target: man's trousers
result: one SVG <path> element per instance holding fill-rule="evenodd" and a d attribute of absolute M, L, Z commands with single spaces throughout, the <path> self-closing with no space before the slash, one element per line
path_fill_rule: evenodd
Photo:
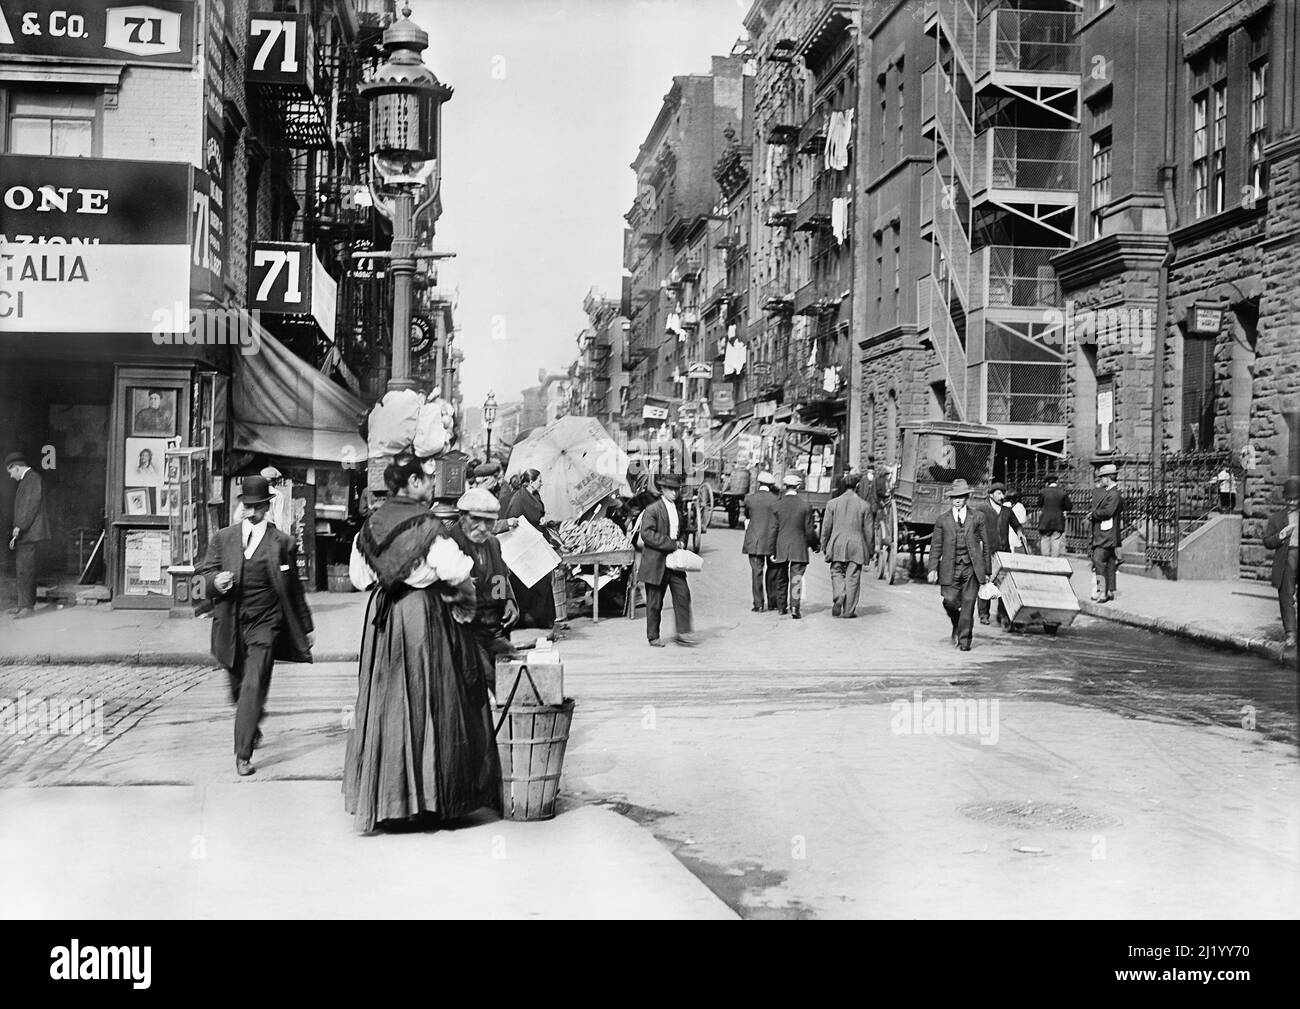
<path fill-rule="evenodd" d="M 855 613 L 859 601 L 862 564 L 849 561 L 831 561 L 830 567 L 833 603 L 839 606 L 842 616 L 848 616 Z"/>
<path fill-rule="evenodd" d="M 1094 570 L 1102 581 L 1103 591 L 1107 596 L 1114 596 L 1116 589 L 1116 583 L 1117 561 L 1116 548 L 1112 546 L 1093 546 L 1093 562 Z"/>
<path fill-rule="evenodd" d="M 16 605 L 21 608 L 34 608 L 36 604 L 37 562 L 38 543 L 24 543 L 20 540 L 16 546 L 15 555 L 16 577 L 18 597 Z"/>
<path fill-rule="evenodd" d="M 662 609 L 666 591 L 671 591 L 677 635 L 688 634 L 692 631 L 691 597 L 685 572 L 668 570 L 664 582 L 659 584 L 645 583 L 646 603 L 647 637 L 651 642 L 660 638 Z"/>
<path fill-rule="evenodd" d="M 262 629 L 255 630 L 246 639 L 241 628 L 235 666 L 229 672 L 232 700 L 237 705 L 234 733 L 234 753 L 238 758 L 251 759 L 255 736 L 262 720 L 273 669 L 274 633 L 268 634 Z"/>
<path fill-rule="evenodd" d="M 978 596 L 978 581 L 970 564 L 957 564 L 954 570 L 952 583 L 941 587 L 943 605 L 957 634 L 958 643 L 969 646 L 972 641 L 975 604 Z"/>
<path fill-rule="evenodd" d="M 748 555 L 751 571 L 752 605 L 761 609 L 771 609 L 778 607 L 779 573 L 768 557 L 757 555 Z"/>

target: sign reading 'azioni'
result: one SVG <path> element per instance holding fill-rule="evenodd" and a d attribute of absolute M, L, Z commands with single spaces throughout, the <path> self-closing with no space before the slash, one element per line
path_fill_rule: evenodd
<path fill-rule="evenodd" d="M 90 58 L 116 62 L 192 66 L 195 52 L 195 0 L 157 0 L 138 4 L 107 3 L 102 0 L 0 0 L 0 59 L 13 56 L 42 56 L 60 58 Z"/>
<path fill-rule="evenodd" d="M 191 166 L 174 163 L 0 155 L 0 333 L 151 332 L 155 308 L 189 302 L 190 252 L 187 224 Z"/>

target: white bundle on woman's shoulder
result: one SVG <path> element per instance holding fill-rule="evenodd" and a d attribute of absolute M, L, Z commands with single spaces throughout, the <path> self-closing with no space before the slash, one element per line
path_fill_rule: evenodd
<path fill-rule="evenodd" d="M 419 393 L 413 390 L 389 390 L 370 412 L 368 431 L 368 447 L 371 457 L 393 457 L 410 451 L 416 432 L 423 400 Z"/>

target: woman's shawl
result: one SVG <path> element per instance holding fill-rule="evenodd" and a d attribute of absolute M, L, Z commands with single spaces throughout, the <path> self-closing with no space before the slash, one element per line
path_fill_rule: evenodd
<path fill-rule="evenodd" d="M 426 558 L 435 539 L 449 535 L 449 527 L 421 503 L 405 497 L 391 497 L 369 516 L 355 539 L 358 549 L 386 590 L 398 585 Z"/>

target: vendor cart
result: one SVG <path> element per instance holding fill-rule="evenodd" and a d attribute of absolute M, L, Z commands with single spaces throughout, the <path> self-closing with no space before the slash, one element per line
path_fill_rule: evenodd
<path fill-rule="evenodd" d="M 997 429 L 983 425 L 952 421 L 929 421 L 902 428 L 903 442 L 902 458 L 893 477 L 891 494 L 882 503 L 879 553 L 877 557 L 877 572 L 886 581 L 893 583 L 899 554 L 906 553 L 910 559 L 909 569 L 913 574 L 920 571 L 937 519 L 947 505 L 945 494 L 955 479 L 964 479 L 972 486 L 972 504 L 987 497 L 987 488 L 992 479 L 998 435 Z"/>
<path fill-rule="evenodd" d="M 1070 626 L 1081 607 L 1071 585 L 1073 570 L 1069 560 L 1062 557 L 1043 557 L 1020 553 L 999 552 L 994 554 L 992 565 L 992 578 L 1000 593 L 1003 605 L 1014 630 L 1040 625 L 1048 636 L 1054 636 L 1061 626 Z"/>
<path fill-rule="evenodd" d="M 826 507 L 834 493 L 836 482 L 842 474 L 836 471 L 839 465 L 839 433 L 837 429 L 791 423 L 773 425 L 770 434 L 770 454 L 766 468 L 772 472 L 779 487 L 787 474 L 794 473 L 799 476 L 808 502 L 815 515 L 816 528 L 820 530 L 821 519 Z M 769 451 L 768 432 L 764 432 L 764 455 Z"/>

